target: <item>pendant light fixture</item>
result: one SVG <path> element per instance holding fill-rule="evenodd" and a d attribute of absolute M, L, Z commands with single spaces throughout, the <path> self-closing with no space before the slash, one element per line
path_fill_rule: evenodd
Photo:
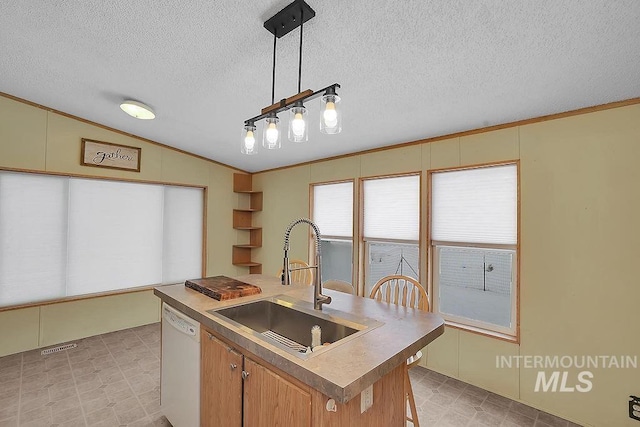
<path fill-rule="evenodd" d="M 262 109 L 261 114 L 244 121 L 241 143 L 241 153 L 250 155 L 256 153 L 255 135 L 257 122 L 264 119 L 262 146 L 267 149 L 281 149 L 281 131 L 279 114 L 289 110 L 289 119 L 287 136 L 290 141 L 300 143 L 308 141 L 309 126 L 305 102 L 321 97 L 323 106 L 320 119 L 320 131 L 326 134 L 338 134 L 342 128 L 340 109 L 338 105 L 340 99 L 335 90 L 341 86 L 337 83 L 316 91 L 309 89 L 301 92 L 303 24 L 315 16 L 315 11 L 303 0 L 295 0 L 265 22 L 264 27 L 274 36 L 273 51 L 272 86 L 272 94 L 271 105 Z M 298 93 L 288 98 L 275 102 L 276 50 L 277 39 L 287 34 L 300 26 L 298 85 Z"/>
<path fill-rule="evenodd" d="M 341 116 L 339 107 L 340 97 L 336 94 L 334 89 L 330 87 L 322 97 L 323 107 L 321 111 L 320 126 L 320 131 L 326 134 L 336 134 L 340 132 L 342 127 L 341 120 Z"/>
<path fill-rule="evenodd" d="M 296 104 L 290 110 L 289 128 L 288 135 L 290 141 L 295 142 L 307 142 L 308 140 L 307 111 L 302 102 Z"/>
<path fill-rule="evenodd" d="M 242 136 L 243 140 L 242 143 L 242 147 L 241 151 L 243 154 L 252 155 L 258 153 L 255 145 L 256 141 L 255 138 L 256 126 L 252 122 L 244 125 Z"/>
<path fill-rule="evenodd" d="M 265 121 L 263 136 L 263 147 L 270 149 L 277 149 L 281 148 L 280 136 L 279 123 L 279 119 L 275 113 L 268 115 Z"/>

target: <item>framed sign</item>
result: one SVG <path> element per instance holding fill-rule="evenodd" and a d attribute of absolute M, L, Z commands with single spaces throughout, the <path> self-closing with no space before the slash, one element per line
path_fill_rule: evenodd
<path fill-rule="evenodd" d="M 82 138 L 81 159 L 81 165 L 126 170 L 140 172 L 141 152 L 141 148 L 131 147 L 110 143 Z"/>

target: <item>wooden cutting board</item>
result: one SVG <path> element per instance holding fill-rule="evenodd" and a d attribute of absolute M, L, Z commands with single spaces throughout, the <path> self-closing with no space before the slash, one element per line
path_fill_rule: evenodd
<path fill-rule="evenodd" d="M 185 286 L 195 290 L 215 299 L 220 301 L 232 299 L 261 293 L 261 289 L 257 286 L 242 282 L 235 279 L 224 276 L 215 276 L 199 279 L 194 279 L 185 281 Z"/>

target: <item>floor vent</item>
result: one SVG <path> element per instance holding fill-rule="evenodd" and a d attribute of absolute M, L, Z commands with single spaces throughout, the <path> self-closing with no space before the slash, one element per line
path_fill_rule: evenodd
<path fill-rule="evenodd" d="M 55 353 L 77 347 L 77 344 L 73 343 L 74 344 L 69 344 L 56 347 L 44 350 L 41 353 L 41 355 L 46 355 L 50 354 Z"/>

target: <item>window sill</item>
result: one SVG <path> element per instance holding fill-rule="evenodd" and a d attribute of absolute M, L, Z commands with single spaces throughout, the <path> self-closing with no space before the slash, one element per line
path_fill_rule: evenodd
<path fill-rule="evenodd" d="M 445 325 L 452 328 L 465 331 L 484 336 L 497 339 L 515 344 L 520 344 L 519 335 L 514 336 L 485 329 L 477 327 L 467 325 L 447 320 L 445 320 Z"/>
<path fill-rule="evenodd" d="M 39 301 L 37 302 L 1 307 L 0 308 L 0 312 L 8 311 L 27 308 L 44 306 L 54 304 L 90 299 L 110 296 L 121 295 L 131 293 L 149 291 L 160 285 L 148 285 L 138 287 L 122 289 L 113 291 L 108 291 L 97 293 L 82 295 L 68 297 L 56 299 Z"/>

